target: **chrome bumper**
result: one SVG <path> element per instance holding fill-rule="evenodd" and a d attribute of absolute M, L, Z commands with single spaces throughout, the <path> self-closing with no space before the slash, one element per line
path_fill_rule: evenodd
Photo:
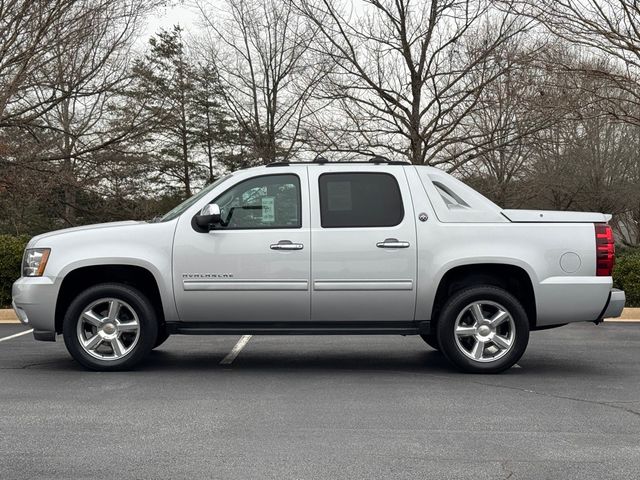
<path fill-rule="evenodd" d="M 610 295 L 608 304 L 603 314 L 603 318 L 613 318 L 621 316 L 622 312 L 624 308 L 626 299 L 624 291 L 617 289 L 612 289 Z"/>

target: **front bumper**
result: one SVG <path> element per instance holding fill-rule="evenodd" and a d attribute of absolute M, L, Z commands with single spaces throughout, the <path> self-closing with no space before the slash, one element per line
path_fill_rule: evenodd
<path fill-rule="evenodd" d="M 15 312 L 16 316 L 21 323 L 25 325 L 29 325 L 29 322 L 28 315 L 25 310 L 17 305 L 16 304 L 14 300 L 12 300 L 12 308 Z"/>
<path fill-rule="evenodd" d="M 625 306 L 626 299 L 624 291 L 617 289 L 611 289 L 608 303 L 602 316 L 604 318 L 613 318 L 620 317 Z"/>
<path fill-rule="evenodd" d="M 19 320 L 24 324 L 32 327 L 35 331 L 42 332 L 51 332 L 55 333 L 55 309 L 58 291 L 58 286 L 51 277 L 22 277 L 15 282 L 12 287 L 12 306 Z"/>

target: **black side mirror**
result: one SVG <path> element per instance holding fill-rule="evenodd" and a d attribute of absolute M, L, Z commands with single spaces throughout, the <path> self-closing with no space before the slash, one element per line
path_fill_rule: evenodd
<path fill-rule="evenodd" d="M 198 227 L 203 231 L 210 231 L 214 225 L 220 223 L 221 219 L 221 214 L 219 206 L 216 204 L 206 204 L 202 209 L 199 214 L 195 216 L 195 222 Z"/>

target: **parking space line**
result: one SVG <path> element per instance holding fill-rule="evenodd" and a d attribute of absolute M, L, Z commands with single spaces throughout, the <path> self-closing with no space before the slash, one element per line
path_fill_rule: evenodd
<path fill-rule="evenodd" d="M 6 341 L 11 339 L 19 337 L 30 333 L 33 332 L 34 329 L 30 329 L 30 330 L 25 331 L 15 334 L 2 338 L 0 338 L 0 342 Z"/>
<path fill-rule="evenodd" d="M 243 335 L 238 341 L 231 351 L 224 357 L 220 363 L 220 365 L 227 365 L 231 364 L 241 351 L 246 345 L 252 337 L 251 335 Z"/>

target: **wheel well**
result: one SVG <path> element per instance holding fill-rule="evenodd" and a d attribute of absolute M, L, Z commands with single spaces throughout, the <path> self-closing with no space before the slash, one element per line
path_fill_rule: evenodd
<path fill-rule="evenodd" d="M 517 266 L 501 264 L 476 264 L 456 267 L 448 271 L 442 278 L 438 287 L 434 301 L 431 318 L 437 321 L 440 310 L 448 298 L 456 292 L 465 288 L 481 284 L 497 286 L 506 290 L 515 296 L 522 304 L 527 314 L 531 329 L 535 328 L 536 322 L 536 315 L 535 296 L 531 279 L 525 270 Z"/>
<path fill-rule="evenodd" d="M 109 282 L 126 284 L 135 287 L 148 297 L 155 309 L 160 323 L 164 324 L 164 316 L 161 298 L 156 280 L 151 272 L 142 267 L 130 265 L 98 265 L 79 268 L 68 273 L 64 279 L 57 297 L 55 316 L 55 327 L 57 333 L 61 333 L 64 316 L 69 305 L 79 293 L 94 285 Z"/>

